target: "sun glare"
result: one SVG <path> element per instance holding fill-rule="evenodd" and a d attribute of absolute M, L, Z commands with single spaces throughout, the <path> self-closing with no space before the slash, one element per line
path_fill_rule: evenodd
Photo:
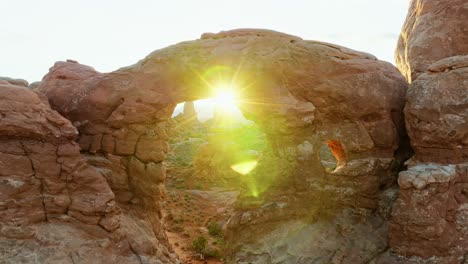
<path fill-rule="evenodd" d="M 237 97 L 235 92 L 232 86 L 226 85 L 220 85 L 216 87 L 215 92 L 214 103 L 215 101 L 216 106 L 228 112 L 232 112 L 237 110 L 236 101 L 237 101 Z"/>
<path fill-rule="evenodd" d="M 231 168 L 232 169 L 238 173 L 242 175 L 245 175 L 249 173 L 257 166 L 258 162 L 254 160 L 255 161 L 250 161 L 244 162 L 237 164 L 232 165 Z"/>

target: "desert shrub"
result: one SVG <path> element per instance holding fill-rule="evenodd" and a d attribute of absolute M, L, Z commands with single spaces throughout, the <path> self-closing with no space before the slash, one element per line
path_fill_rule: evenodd
<path fill-rule="evenodd" d="M 178 141 L 171 144 L 171 151 L 166 159 L 175 166 L 190 166 L 199 148 L 205 141 L 204 139 L 196 138 L 190 138 Z"/>
<path fill-rule="evenodd" d="M 222 227 L 219 223 L 215 222 L 209 222 L 207 226 L 208 232 L 211 236 L 217 237 L 221 235 L 222 233 Z"/>
<path fill-rule="evenodd" d="M 192 243 L 192 247 L 194 251 L 200 254 L 205 255 L 203 254 L 207 244 L 207 239 L 203 236 L 199 236 L 193 240 Z"/>
<path fill-rule="evenodd" d="M 202 255 L 206 258 L 218 258 L 218 259 L 222 257 L 222 256 L 218 248 L 212 247 L 208 247 L 203 250 Z"/>
<path fill-rule="evenodd" d="M 220 250 L 216 247 L 208 246 L 208 242 L 206 238 L 204 236 L 200 236 L 198 237 L 192 241 L 192 247 L 194 251 L 200 254 L 205 258 L 218 258 L 218 259 L 222 257 Z"/>

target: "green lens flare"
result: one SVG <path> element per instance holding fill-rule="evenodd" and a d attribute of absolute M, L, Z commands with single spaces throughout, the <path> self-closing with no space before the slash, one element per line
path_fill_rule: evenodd
<path fill-rule="evenodd" d="M 231 168 L 232 169 L 238 173 L 244 175 L 245 175 L 249 173 L 256 167 L 258 162 L 255 160 L 253 161 L 249 161 L 236 164 L 232 165 Z"/>
<path fill-rule="evenodd" d="M 252 196 L 257 197 L 259 196 L 258 190 L 257 190 L 255 186 L 254 185 L 251 189 L 251 192 Z"/>

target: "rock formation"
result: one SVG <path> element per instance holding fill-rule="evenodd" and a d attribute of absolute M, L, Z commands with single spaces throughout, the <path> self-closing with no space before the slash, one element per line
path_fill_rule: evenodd
<path fill-rule="evenodd" d="M 176 104 L 211 97 L 220 79 L 234 81 L 241 102 L 239 106 L 245 117 L 255 122 L 266 135 L 268 149 L 255 157 L 257 166 L 241 178 L 242 189 L 233 214 L 225 225 L 226 263 L 426 263 L 465 263 L 468 259 L 468 6 L 465 0 L 413 0 L 396 49 L 396 62 L 407 82 L 395 67 L 368 54 L 327 43 L 304 40 L 298 37 L 268 30 L 244 29 L 204 34 L 197 40 L 184 42 L 155 51 L 136 64 L 108 73 L 100 73 L 75 61 L 57 62 L 41 82 L 30 84 L 21 79 L 0 78 L 0 263 L 181 263 L 170 247 L 165 232 L 161 208 L 165 192 L 166 164 L 171 116 Z M 326 147 L 338 162 L 335 166 L 324 168 L 319 154 Z M 195 114 L 193 104 L 187 104 L 184 113 Z M 410 152 L 408 136 L 415 155 L 403 165 Z"/>
<path fill-rule="evenodd" d="M 198 120 L 197 114 L 195 108 L 194 103 L 193 101 L 189 101 L 184 103 L 183 114 L 186 118 L 194 120 Z"/>
<path fill-rule="evenodd" d="M 37 90 L 47 96 L 53 109 L 72 121 L 79 131 L 79 144 L 88 161 L 106 178 L 121 208 L 135 210 L 139 217 L 148 218 L 159 240 L 165 241 L 160 219 L 160 200 L 164 194 L 165 160 L 168 149 L 166 127 L 176 103 L 214 96 L 210 87 L 221 75 L 231 79 L 236 74 L 236 86 L 244 88 L 238 91 L 243 102 L 240 107 L 245 116 L 258 124 L 267 136 L 272 154 L 263 157 L 251 175 L 251 184 L 246 187 L 239 199 L 237 211 L 227 225 L 228 263 L 265 263 L 283 260 L 287 263 L 307 263 L 318 257 L 322 262 L 363 263 L 373 259 L 386 248 L 386 217 L 395 192 L 390 187 L 396 181 L 395 174 L 401 160 L 393 154 L 400 147 L 403 133 L 402 114 L 407 83 L 391 64 L 377 60 L 374 56 L 328 43 L 302 40 L 298 37 L 266 30 L 241 29 L 213 34 L 204 34 L 201 39 L 182 43 L 154 52 L 136 64 L 105 74 L 75 62 L 57 62 L 43 79 Z M 331 139 L 341 152 L 339 169 L 327 173 L 320 163 L 319 149 Z M 336 232 L 331 243 L 315 243 L 317 234 L 330 234 Z M 309 237 L 287 235 L 293 229 L 299 232 L 306 230 Z M 288 243 L 298 239 L 311 247 L 304 248 L 301 243 Z"/>
<path fill-rule="evenodd" d="M 431 258 L 430 263 L 462 263 L 468 252 L 468 131 L 467 123 L 468 117 L 468 95 L 466 82 L 468 75 L 468 56 L 457 56 L 444 59 L 434 63 L 410 85 L 405 110 L 407 128 L 415 154 L 409 164 L 408 170 L 400 173 L 398 182 L 400 186 L 400 195 L 393 209 L 390 237 L 390 245 L 394 253 L 408 257 L 416 256 L 425 259 Z"/>
<path fill-rule="evenodd" d="M 10 84 L 24 87 L 28 87 L 29 83 L 26 80 L 22 79 L 17 79 L 6 77 L 0 77 L 0 81 L 5 81 L 9 83 Z"/>
<path fill-rule="evenodd" d="M 106 263 L 111 260 L 120 263 L 140 263 L 142 258 L 149 261 L 164 260 L 168 263 L 174 263 L 169 251 L 159 244 L 155 237 L 144 233 L 152 229 L 143 225 L 133 215 L 122 215 L 114 199 L 114 194 L 102 174 L 89 165 L 80 154 L 79 145 L 75 142 L 78 132 L 70 122 L 51 109 L 46 98 L 31 91 L 24 87 L 17 86 L 5 81 L 0 81 L 0 263 L 30 263 L 34 260 L 38 263 Z M 165 249 L 167 257 L 163 255 Z"/>
<path fill-rule="evenodd" d="M 398 181 L 400 194 L 393 208 L 389 237 L 390 251 L 379 259 L 379 263 L 465 263 L 468 259 L 468 140 L 468 87 L 467 83 L 468 73 L 468 7 L 465 1 L 437 1 L 413 0 L 397 46 L 396 59 L 398 67 L 411 84 L 406 97 L 405 116 L 407 130 L 415 153 L 411 160 L 407 163 L 408 169 L 400 173 Z"/>
<path fill-rule="evenodd" d="M 395 54 L 396 63 L 403 75 L 411 82 L 424 72 L 433 63 L 445 58 L 457 55 L 466 55 L 468 50 L 468 6 L 465 0 L 412 0 L 410 4 L 409 11 L 400 36 Z"/>
<path fill-rule="evenodd" d="M 166 170 L 163 162 L 168 151 L 167 120 L 171 115 L 175 105 L 164 100 L 165 95 L 149 90 L 137 90 L 131 85 L 138 85 L 131 75 L 124 74 L 117 72 L 109 74 L 102 74 L 87 66 L 81 65 L 73 61 L 58 62 L 43 79 L 37 90 L 47 95 L 52 107 L 74 123 L 80 133 L 78 141 L 83 154 L 87 157 L 89 163 L 105 178 L 116 197 L 117 201 L 126 214 L 135 215 L 151 228 L 158 242 L 168 245 L 167 240 L 161 221 L 161 208 L 160 202 L 164 195 L 165 189 L 164 185 L 166 174 Z M 143 253 L 155 253 L 158 245 L 147 241 Z"/>
<path fill-rule="evenodd" d="M 28 87 L 30 89 L 35 89 L 36 88 L 40 85 L 40 81 L 35 81 L 37 82 L 30 83 Z"/>
<path fill-rule="evenodd" d="M 468 91 L 467 81 L 468 73 L 468 55 L 445 58 L 431 65 L 426 72 L 422 75 L 411 85 L 407 95 L 407 103 L 405 107 L 405 112 L 407 128 L 415 154 L 415 160 L 422 162 L 437 162 L 442 164 L 461 163 L 468 160 L 468 150 L 467 146 L 468 142 L 468 129 L 467 125 L 468 115 Z"/>

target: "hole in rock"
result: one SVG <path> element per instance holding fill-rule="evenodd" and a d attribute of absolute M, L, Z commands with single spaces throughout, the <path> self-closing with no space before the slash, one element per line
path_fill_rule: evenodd
<path fill-rule="evenodd" d="M 320 157 L 322 165 L 325 168 L 326 172 L 332 172 L 342 166 L 346 164 L 346 156 L 343 148 L 340 142 L 336 140 L 327 140 L 325 144 L 320 148 Z"/>
<path fill-rule="evenodd" d="M 184 262 L 197 263 L 195 257 L 197 253 L 215 261 L 209 263 L 221 263 L 223 238 L 222 233 L 222 227 L 233 212 L 233 205 L 239 193 L 241 186 L 251 189 L 252 194 L 258 193 L 255 188 L 254 180 L 250 178 L 266 145 L 265 135 L 254 122 L 246 120 L 236 105 L 236 95 L 230 91 L 224 91 L 218 93 L 212 98 L 189 102 L 185 102 L 177 105 L 172 116 L 172 126 L 170 138 L 170 151 L 166 161 L 168 170 L 166 184 L 168 196 L 164 206 L 164 220 L 168 230 L 167 234 L 170 242 L 178 254 Z"/>

